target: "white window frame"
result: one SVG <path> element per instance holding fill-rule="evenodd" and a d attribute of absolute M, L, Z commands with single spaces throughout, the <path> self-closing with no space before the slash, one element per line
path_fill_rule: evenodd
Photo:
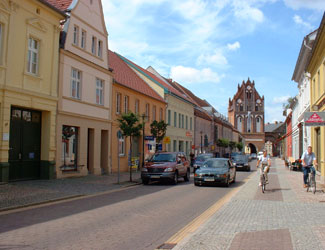
<path fill-rule="evenodd" d="M 139 107 L 140 103 L 139 99 L 136 99 L 135 102 L 135 114 L 139 114 Z"/>
<path fill-rule="evenodd" d="M 71 97 L 77 99 L 81 99 L 81 92 L 82 76 L 82 72 L 80 70 L 73 68 L 71 70 L 71 81 L 70 79 L 71 87 Z M 74 83 L 76 87 L 76 94 L 74 95 Z"/>
<path fill-rule="evenodd" d="M 104 103 L 104 80 L 97 78 L 96 79 L 96 104 L 101 105 L 105 104 Z"/>
<path fill-rule="evenodd" d="M 82 29 L 81 34 L 81 45 L 80 43 L 81 48 L 86 49 L 86 44 L 87 32 L 86 31 Z"/>
<path fill-rule="evenodd" d="M 73 44 L 77 46 L 79 45 L 79 26 L 75 25 L 74 24 L 73 31 Z"/>
<path fill-rule="evenodd" d="M 116 95 L 116 114 L 120 114 L 121 112 L 121 95 L 122 97 L 121 93 L 117 92 Z"/>
<path fill-rule="evenodd" d="M 34 39 L 33 37 L 29 37 L 28 42 L 28 46 L 27 65 L 27 72 L 34 75 L 38 75 L 39 65 L 39 52 L 40 44 L 39 40 Z M 35 65 L 35 72 L 33 72 L 33 65 Z M 33 46 L 36 42 L 37 47 Z M 35 62 L 33 62 L 33 58 L 35 58 Z"/>
<path fill-rule="evenodd" d="M 125 95 L 124 98 L 124 113 L 128 113 L 129 111 L 129 96 Z"/>
<path fill-rule="evenodd" d="M 96 55 L 97 49 L 97 38 L 94 36 L 92 36 L 92 44 L 91 51 L 93 55 Z"/>
<path fill-rule="evenodd" d="M 103 42 L 102 41 L 98 39 L 97 54 L 98 57 L 102 58 L 103 50 Z"/>

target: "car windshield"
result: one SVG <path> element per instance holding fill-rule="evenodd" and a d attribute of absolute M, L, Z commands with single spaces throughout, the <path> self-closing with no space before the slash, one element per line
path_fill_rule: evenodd
<path fill-rule="evenodd" d="M 236 161 L 242 161 L 246 160 L 246 156 L 242 155 L 237 155 L 232 158 Z"/>
<path fill-rule="evenodd" d="M 208 155 L 199 155 L 196 159 L 196 161 L 201 161 L 201 162 L 206 160 L 210 158 L 212 158 L 212 156 Z"/>
<path fill-rule="evenodd" d="M 151 162 L 175 162 L 176 160 L 176 155 L 174 154 L 156 154 L 148 161 Z"/>
<path fill-rule="evenodd" d="M 227 168 L 228 166 L 227 160 L 209 160 L 204 163 L 203 168 Z"/>

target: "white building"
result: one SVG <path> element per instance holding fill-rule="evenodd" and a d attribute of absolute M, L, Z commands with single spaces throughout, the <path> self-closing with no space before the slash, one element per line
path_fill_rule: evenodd
<path fill-rule="evenodd" d="M 296 97 L 296 102 L 293 109 L 292 120 L 292 133 L 293 157 L 296 159 L 302 155 L 302 154 L 307 148 L 311 143 L 311 128 L 304 125 L 304 112 L 309 111 L 310 107 L 310 76 L 305 69 L 311 55 L 312 47 L 314 43 L 317 33 L 317 29 L 306 36 L 304 37 L 300 51 L 292 78 L 298 85 L 299 92 Z"/>

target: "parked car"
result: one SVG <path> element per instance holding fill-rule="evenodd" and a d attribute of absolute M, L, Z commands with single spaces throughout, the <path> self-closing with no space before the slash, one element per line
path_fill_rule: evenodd
<path fill-rule="evenodd" d="M 200 169 L 198 169 L 194 175 L 194 185 L 199 186 L 197 185 L 210 184 L 223 184 L 227 186 L 228 187 L 229 186 L 231 182 L 235 182 L 236 180 L 236 169 L 235 167 L 229 159 L 225 158 L 212 158 L 210 159 L 209 159 L 204 163 Z"/>
<path fill-rule="evenodd" d="M 250 154 L 251 159 L 257 159 L 257 154 L 255 153 L 251 153 L 253 154 Z"/>
<path fill-rule="evenodd" d="M 142 168 L 141 175 L 142 183 L 145 185 L 149 184 L 150 180 L 170 180 L 177 185 L 179 177 L 183 177 L 185 181 L 189 181 L 190 177 L 190 164 L 186 157 L 184 153 L 180 152 L 163 152 L 161 153 L 157 153 L 152 156 L 145 164 L 145 168 Z"/>
<path fill-rule="evenodd" d="M 197 156 L 194 162 L 193 167 L 194 168 L 193 172 L 195 173 L 197 169 L 201 167 L 206 160 L 210 158 L 213 158 L 213 154 L 211 153 L 207 153 L 205 154 L 201 154 Z"/>
<path fill-rule="evenodd" d="M 248 161 L 248 157 L 245 155 L 239 155 L 235 156 L 233 160 L 233 164 L 235 165 L 237 170 L 243 170 L 250 171 L 250 166 Z"/>

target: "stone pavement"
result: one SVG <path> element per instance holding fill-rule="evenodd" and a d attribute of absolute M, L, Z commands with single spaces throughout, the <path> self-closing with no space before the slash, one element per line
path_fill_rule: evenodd
<path fill-rule="evenodd" d="M 120 184 L 117 184 L 117 174 L 106 175 L 98 176 L 90 175 L 83 177 L 79 177 L 63 179 L 45 180 L 35 180 L 16 182 L 0 185 L 0 211 L 26 206 L 65 199 L 81 196 L 94 194 L 117 189 L 128 186 L 137 184 L 141 182 L 140 176 L 140 172 L 132 173 L 133 179 L 133 183 L 129 182 L 129 173 L 120 173 Z"/>
<path fill-rule="evenodd" d="M 303 249 L 325 249 L 325 193 L 321 187 L 315 194 L 309 193 L 302 186 L 302 172 L 289 171 L 284 165 L 282 160 L 276 158 L 272 160 L 272 166 L 269 176 L 269 184 L 265 193 L 263 194 L 258 186 L 259 176 L 257 173 L 252 175 L 251 179 L 246 183 L 243 186 L 237 194 L 194 233 L 188 236 L 176 246 L 172 250 L 204 250 L 229 249 L 233 250 L 242 249 L 249 250 L 258 249 L 287 250 L 294 249 L 298 250 Z"/>

